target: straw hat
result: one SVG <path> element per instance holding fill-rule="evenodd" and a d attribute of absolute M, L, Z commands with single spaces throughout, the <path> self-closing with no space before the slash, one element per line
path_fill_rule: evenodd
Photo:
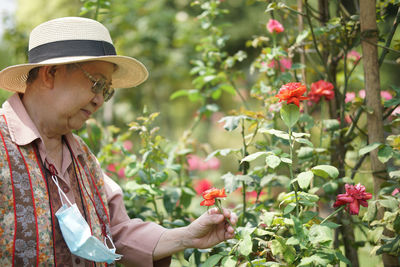
<path fill-rule="evenodd" d="M 48 21 L 34 28 L 30 35 L 29 44 L 29 63 L 11 66 L 4 69 L 0 72 L 0 88 L 17 92 L 24 92 L 26 88 L 26 81 L 29 71 L 34 68 L 39 66 L 67 64 L 76 62 L 95 61 L 105 61 L 113 63 L 117 65 L 117 69 L 112 76 L 112 84 L 114 88 L 127 88 L 137 86 L 147 79 L 148 73 L 144 65 L 136 59 L 129 57 L 116 55 L 116 52 L 108 30 L 100 23 L 94 20 L 78 17 L 65 17 Z"/>

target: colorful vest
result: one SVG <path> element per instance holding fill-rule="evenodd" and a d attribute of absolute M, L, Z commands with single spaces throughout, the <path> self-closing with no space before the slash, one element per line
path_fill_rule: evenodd
<path fill-rule="evenodd" d="M 61 205 L 57 189 L 51 178 L 48 170 L 44 168 L 34 142 L 25 146 L 19 146 L 12 142 L 9 133 L 5 116 L 0 116 L 0 212 L 1 216 L 0 225 L 0 266 L 72 266 L 72 256 L 62 236 L 55 213 Z M 71 190 L 74 190 L 75 200 L 79 209 L 91 228 L 92 234 L 101 240 L 105 233 L 111 235 L 109 224 L 109 213 L 104 188 L 104 181 L 102 177 L 102 172 L 94 156 L 80 138 L 76 136 L 75 140 L 85 153 L 76 158 L 75 171 L 71 165 L 68 170 L 70 177 Z M 85 266 L 94 266 L 93 262 L 85 261 Z M 96 263 L 96 266 L 106 266 L 101 264 Z"/>

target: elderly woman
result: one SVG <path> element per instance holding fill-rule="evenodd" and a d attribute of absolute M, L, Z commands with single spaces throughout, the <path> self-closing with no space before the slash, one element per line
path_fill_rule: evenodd
<path fill-rule="evenodd" d="M 166 229 L 154 223 L 129 218 L 124 207 L 121 188 L 102 171 L 96 159 L 82 140 L 71 132 L 80 128 L 114 93 L 113 87 L 120 88 L 134 87 L 145 81 L 148 75 L 146 68 L 136 59 L 116 55 L 108 30 L 98 22 L 83 18 L 68 17 L 52 20 L 41 24 L 32 31 L 29 42 L 29 63 L 8 67 L 0 72 L 0 88 L 16 92 L 3 105 L 0 111 L 0 211 L 0 266 L 98 266 L 113 263 L 117 260 L 128 266 L 168 266 L 172 254 L 187 248 L 206 248 L 233 237 L 234 229 L 226 223 L 226 217 L 235 223 L 238 218 L 225 209 L 222 214 L 213 209 L 201 216 L 187 227 Z"/>

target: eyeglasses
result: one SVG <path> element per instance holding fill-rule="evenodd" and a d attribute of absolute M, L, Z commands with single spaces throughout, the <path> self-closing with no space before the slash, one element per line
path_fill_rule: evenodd
<path fill-rule="evenodd" d="M 107 80 L 103 77 L 98 78 L 94 78 L 91 74 L 84 70 L 79 64 L 75 63 L 75 65 L 79 67 L 83 72 L 85 75 L 93 84 L 91 89 L 93 93 L 98 94 L 102 92 L 103 94 L 104 100 L 105 102 L 111 99 L 111 98 L 114 94 L 115 90 L 111 87 Z"/>

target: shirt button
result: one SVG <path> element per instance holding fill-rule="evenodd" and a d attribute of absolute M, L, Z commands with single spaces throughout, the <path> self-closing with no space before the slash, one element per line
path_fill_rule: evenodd
<path fill-rule="evenodd" d="M 69 192 L 69 188 L 66 186 L 64 186 L 63 189 L 64 193 L 68 193 Z"/>
<path fill-rule="evenodd" d="M 76 264 L 80 264 L 80 262 L 81 262 L 79 258 L 75 258 L 75 262 Z"/>

